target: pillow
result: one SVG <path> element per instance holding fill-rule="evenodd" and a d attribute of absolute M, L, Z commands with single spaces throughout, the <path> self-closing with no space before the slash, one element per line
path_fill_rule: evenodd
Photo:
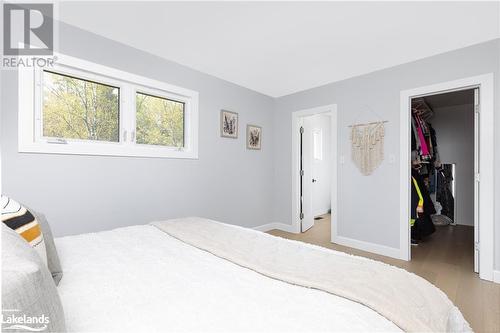
<path fill-rule="evenodd" d="M 55 285 L 45 264 L 35 250 L 17 233 L 6 226 L 2 224 L 2 331 L 29 331 L 62 332 L 66 330 L 64 314 L 62 304 Z"/>
<path fill-rule="evenodd" d="M 9 227 L 21 235 L 29 244 L 33 246 L 43 261 L 47 266 L 51 274 L 56 285 L 58 285 L 61 279 L 63 274 L 54 240 L 50 227 L 44 215 L 28 209 L 14 200 L 2 195 L 0 204 L 2 208 L 2 221 Z"/>
<path fill-rule="evenodd" d="M 58 285 L 63 275 L 63 273 L 58 254 L 54 241 L 50 226 L 47 221 L 44 215 L 31 210 L 36 219 L 39 223 L 43 234 L 46 252 L 48 269 L 51 274 L 54 281 L 56 285 Z"/>
<path fill-rule="evenodd" d="M 17 202 L 7 197 L 2 195 L 1 199 L 2 215 L 1 213 L 2 222 L 10 228 L 14 230 L 32 246 L 40 256 L 43 262 L 47 265 L 47 257 L 43 234 L 39 223 L 33 214 L 23 206 Z"/>

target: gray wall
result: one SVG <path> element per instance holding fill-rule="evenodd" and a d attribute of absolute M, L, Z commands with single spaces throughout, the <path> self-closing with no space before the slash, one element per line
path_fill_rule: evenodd
<path fill-rule="evenodd" d="M 2 192 L 47 215 L 57 236 L 109 229 L 116 227 L 144 223 L 153 220 L 196 215 L 245 226 L 256 226 L 271 222 L 272 212 L 272 138 L 271 134 L 273 99 L 266 96 L 90 33 L 62 24 L 60 30 L 60 52 L 66 54 L 198 91 L 199 95 L 199 160 L 189 160 L 17 153 L 17 73 L 13 71 L 2 71 L 1 122 Z M 219 113 L 222 108 L 238 112 L 240 117 L 240 136 L 237 140 L 221 138 L 219 130 Z M 247 123 L 262 125 L 264 139 L 261 152 L 247 150 L 245 144 L 245 127 Z"/>
<path fill-rule="evenodd" d="M 491 72 L 495 73 L 495 88 L 498 92 L 500 44 L 498 40 L 466 48 L 279 98 L 274 99 L 104 38 L 63 24 L 60 29 L 60 51 L 66 54 L 195 90 L 200 92 L 199 160 L 189 160 L 36 154 L 17 153 L 17 77 L 14 71 L 2 71 L 1 124 L 2 185 L 3 192 L 46 214 L 52 223 L 56 236 L 101 230 L 179 216 L 198 215 L 244 226 L 256 226 L 271 222 L 291 223 L 291 111 L 335 103 L 339 111 L 339 153 L 345 157 L 345 164 L 339 164 L 339 190 L 338 233 L 342 236 L 397 248 L 399 244 L 399 99 L 401 90 Z M 350 161 L 350 145 L 347 127 L 351 122 L 377 120 L 370 110 L 389 122 L 386 127 L 385 162 L 369 177 L 363 177 Z M 263 126 L 263 147 L 261 151 L 247 151 L 242 134 L 237 141 L 219 137 L 219 111 L 222 107 L 240 113 L 240 133 L 244 133 L 245 123 L 254 123 Z M 496 268 L 500 268 L 500 195 L 495 195 Z M 500 131 L 495 131 L 495 166 L 500 171 Z M 500 194 L 500 177 L 495 177 L 495 191 Z M 496 128 L 500 128 L 500 117 L 496 116 Z M 494 105 L 498 110 L 498 93 Z"/>
<path fill-rule="evenodd" d="M 274 116 L 274 190 L 274 218 L 276 222 L 291 224 L 291 172 L 290 168 L 291 152 L 291 112 L 334 103 L 338 104 L 339 147 L 337 152 L 345 157 L 345 164 L 338 164 L 339 212 L 332 212 L 338 216 L 338 232 L 341 236 L 395 248 L 399 248 L 399 151 L 400 91 L 408 89 L 488 73 L 495 72 L 495 92 L 499 90 L 499 39 L 462 49 L 327 85 L 294 94 L 277 99 Z M 385 148 L 386 157 L 381 166 L 369 177 L 362 176 L 352 163 L 350 157 L 350 145 L 348 127 L 351 123 L 377 120 L 379 117 L 389 121 L 386 125 Z M 500 268 L 500 177 L 495 177 L 495 210 L 496 268 Z M 500 170 L 500 131 L 495 131 L 495 160 L 496 170 Z M 500 117 L 496 111 L 495 127 L 500 128 Z M 495 97 L 495 110 L 498 110 L 498 93 Z M 393 157 L 395 162 L 391 163 Z"/>
<path fill-rule="evenodd" d="M 456 166 L 456 174 L 455 178 L 456 194 L 455 202 L 457 215 L 454 220 L 458 224 L 469 225 L 474 226 L 474 108 L 473 104 L 434 108 L 435 114 L 430 121 L 436 132 L 439 155 L 442 163 L 450 164 L 455 162 Z"/>

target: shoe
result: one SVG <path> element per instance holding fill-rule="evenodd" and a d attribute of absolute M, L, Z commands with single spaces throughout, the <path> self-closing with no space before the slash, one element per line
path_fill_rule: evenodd
<path fill-rule="evenodd" d="M 414 246 L 418 246 L 419 242 L 418 240 L 412 239 L 411 240 L 411 245 Z"/>

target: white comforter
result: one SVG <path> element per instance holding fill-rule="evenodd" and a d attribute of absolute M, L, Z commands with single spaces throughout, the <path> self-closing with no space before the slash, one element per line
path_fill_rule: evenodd
<path fill-rule="evenodd" d="M 60 257 L 64 275 L 58 288 L 64 308 L 68 330 L 83 332 L 95 331 L 166 332 L 184 331 L 195 332 L 213 332 L 256 331 L 265 332 L 330 331 L 400 331 L 394 324 L 372 310 L 360 304 L 320 291 L 290 284 L 269 278 L 193 247 L 171 237 L 151 225 L 129 227 L 103 232 L 58 238 L 56 244 Z"/>

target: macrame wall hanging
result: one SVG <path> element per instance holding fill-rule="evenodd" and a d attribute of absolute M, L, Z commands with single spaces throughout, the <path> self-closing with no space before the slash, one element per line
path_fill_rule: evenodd
<path fill-rule="evenodd" d="M 363 175 L 369 175 L 380 165 L 384 158 L 384 141 L 385 131 L 384 124 L 388 121 L 381 121 L 364 124 L 351 125 L 351 137 L 352 147 L 351 156 L 354 163 Z"/>

